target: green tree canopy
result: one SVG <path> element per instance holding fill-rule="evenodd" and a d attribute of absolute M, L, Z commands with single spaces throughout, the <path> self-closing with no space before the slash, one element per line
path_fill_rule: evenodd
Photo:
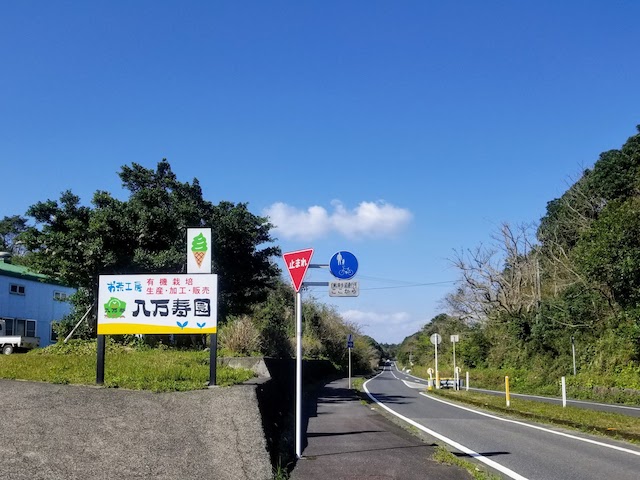
<path fill-rule="evenodd" d="M 219 318 L 223 323 L 227 316 L 248 313 L 255 302 L 266 298 L 267 289 L 281 272 L 271 258 L 279 253 L 279 248 L 270 244 L 274 241 L 270 233 L 272 226 L 265 218 L 254 215 L 248 211 L 247 205 L 225 202 L 215 205 L 204 198 L 197 178 L 190 183 L 178 181 L 167 160 L 161 160 L 154 171 L 135 163 L 123 167 L 119 173 L 123 186 L 130 194 L 126 200 L 115 199 L 109 192 L 96 191 L 89 207 L 81 205 L 80 198 L 68 191 L 64 192 L 58 201 L 49 200 L 36 203 L 26 212 L 36 223 L 22 234 L 31 266 L 41 272 L 60 279 L 72 286 L 88 290 L 91 302 L 99 274 L 126 273 L 130 274 L 155 272 L 178 273 L 186 271 L 186 227 L 212 227 L 212 244 L 213 271 L 219 275 Z"/>
<path fill-rule="evenodd" d="M 19 237 L 27 228 L 26 223 L 26 219 L 18 215 L 6 216 L 0 221 L 0 251 L 12 253 L 13 255 L 21 253 L 21 249 L 19 245 Z"/>

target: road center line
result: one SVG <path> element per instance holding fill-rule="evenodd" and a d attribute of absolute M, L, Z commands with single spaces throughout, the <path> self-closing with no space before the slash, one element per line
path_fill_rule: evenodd
<path fill-rule="evenodd" d="M 439 402 L 467 411 L 490 418 L 501 421 L 515 424 L 569 438 L 603 447 L 612 449 L 638 456 L 640 456 L 640 451 L 636 451 L 614 445 L 601 442 L 577 436 L 562 432 L 549 429 L 535 425 L 500 417 L 455 404 L 420 392 L 420 395 L 428 399 Z"/>
<path fill-rule="evenodd" d="M 438 439 L 450 445 L 454 448 L 472 457 L 511 478 L 515 480 L 528 480 L 527 478 L 480 454 L 447 437 L 427 428 L 420 424 L 396 412 L 379 401 L 370 393 L 366 386 L 368 382 L 376 378 L 385 372 L 380 373 L 380 374 L 364 383 L 363 387 L 368 396 L 378 405 L 392 414 L 413 426 Z M 391 372 L 394 377 L 396 376 Z"/>

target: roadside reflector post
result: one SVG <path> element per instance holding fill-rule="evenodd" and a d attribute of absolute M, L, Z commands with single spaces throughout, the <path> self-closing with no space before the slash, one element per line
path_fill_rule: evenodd
<path fill-rule="evenodd" d="M 467 370 L 466 375 L 466 384 L 465 382 L 466 391 L 470 390 L 469 389 L 469 373 Z"/>
<path fill-rule="evenodd" d="M 510 407 L 510 396 L 509 381 L 509 377 L 507 376 L 505 376 L 505 384 L 506 402 L 506 406 L 509 407 Z"/>
<path fill-rule="evenodd" d="M 565 376 L 562 376 L 561 378 L 562 394 L 562 402 L 563 408 L 566 407 L 567 400 L 566 395 L 566 380 Z"/>

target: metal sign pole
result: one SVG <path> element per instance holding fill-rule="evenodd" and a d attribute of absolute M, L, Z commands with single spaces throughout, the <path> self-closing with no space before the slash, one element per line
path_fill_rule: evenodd
<path fill-rule="evenodd" d="M 453 345 L 453 356 L 454 376 L 454 390 L 458 390 L 457 370 L 456 369 L 456 361 L 455 346 L 456 342 L 454 340 Z"/>
<path fill-rule="evenodd" d="M 573 375 L 576 376 L 576 364 L 575 347 L 574 336 L 571 336 L 572 349 L 573 367 Z"/>
<path fill-rule="evenodd" d="M 302 381 L 302 309 L 301 294 L 298 290 L 296 293 L 296 396 L 295 443 L 296 457 L 300 460 L 302 451 L 301 438 L 301 433 Z"/>
<path fill-rule="evenodd" d="M 349 373 L 349 389 L 353 388 L 352 387 L 351 374 L 351 348 L 348 349 L 349 353 L 349 363 L 348 367 Z"/>
<path fill-rule="evenodd" d="M 97 335 L 97 359 L 96 380 L 96 384 L 100 385 L 104 385 L 105 358 L 105 335 Z"/>
<path fill-rule="evenodd" d="M 213 333 L 215 334 L 210 334 L 210 373 L 209 386 L 216 386 L 217 370 L 217 333 Z"/>
<path fill-rule="evenodd" d="M 435 346 L 435 364 L 436 384 L 436 389 L 440 389 L 440 383 L 438 365 L 438 344 L 436 341 Z"/>

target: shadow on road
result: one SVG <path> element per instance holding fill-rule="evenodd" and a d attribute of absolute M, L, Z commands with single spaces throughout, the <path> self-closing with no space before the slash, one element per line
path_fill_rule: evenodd
<path fill-rule="evenodd" d="M 364 433 L 385 433 L 381 430 L 361 430 L 359 431 L 342 432 L 336 433 L 307 433 L 305 437 L 326 437 L 337 436 L 354 435 Z"/>
<path fill-rule="evenodd" d="M 358 453 L 377 452 L 389 452 L 403 450 L 413 450 L 417 452 L 423 451 L 429 455 L 432 451 L 433 445 L 426 445 L 406 446 L 376 448 L 355 450 L 351 450 L 342 452 L 335 452 L 324 454 L 318 454 L 310 456 L 305 456 L 305 459 L 313 460 L 315 458 L 333 456 L 346 455 L 350 455 Z"/>
<path fill-rule="evenodd" d="M 456 457 L 463 458 L 474 458 L 479 456 L 488 457 L 504 455 L 510 455 L 511 453 L 512 452 L 496 451 L 494 452 L 479 452 L 476 454 L 457 453 L 453 453 Z"/>

